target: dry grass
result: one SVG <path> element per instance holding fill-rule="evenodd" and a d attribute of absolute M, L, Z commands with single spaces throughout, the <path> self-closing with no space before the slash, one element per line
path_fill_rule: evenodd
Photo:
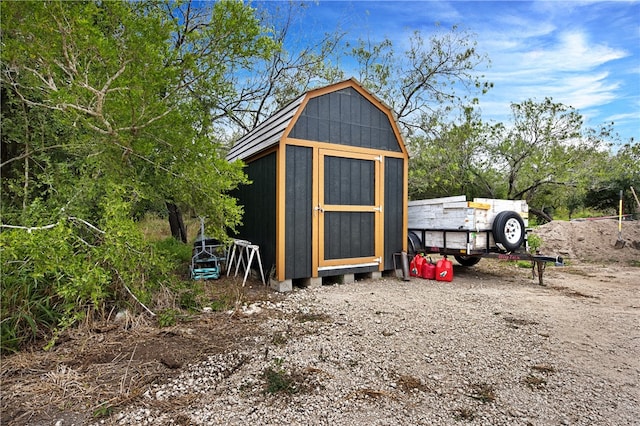
<path fill-rule="evenodd" d="M 538 364 L 531 367 L 534 370 L 543 373 L 550 374 L 548 373 L 552 373 L 556 372 L 554 367 L 547 364 Z"/>
<path fill-rule="evenodd" d="M 139 224 L 141 230 L 143 234 L 148 241 L 159 241 L 171 236 L 169 223 L 167 218 L 162 218 L 155 214 L 146 214 Z M 183 218 L 187 232 L 188 241 L 190 242 L 195 240 L 200 228 L 200 222 L 198 218 Z"/>
<path fill-rule="evenodd" d="M 368 388 L 362 388 L 354 391 L 348 394 L 346 398 L 353 398 L 360 399 L 358 398 L 371 399 L 378 399 L 382 398 L 397 399 L 396 395 L 391 392 L 383 390 L 379 390 Z"/>
<path fill-rule="evenodd" d="M 461 421 L 471 421 L 475 419 L 476 415 L 476 411 L 472 409 L 468 408 L 459 408 L 455 410 L 454 409 L 453 415 L 456 420 Z"/>
<path fill-rule="evenodd" d="M 263 335 L 258 324 L 268 312 L 249 316 L 233 310 L 234 314 L 216 311 L 202 315 L 187 315 L 173 326 L 158 328 L 150 316 L 119 315 L 120 319 L 115 321 L 115 311 L 108 322 L 88 322 L 62 333 L 57 343 L 50 351 L 42 351 L 40 347 L 3 357 L 0 367 L 2 424 L 40 424 L 40 420 L 62 415 L 78 424 L 86 424 L 93 418 L 100 418 L 129 403 L 142 401 L 140 396 L 153 383 L 163 382 L 180 373 L 180 369 L 170 369 L 162 361 L 167 356 L 183 365 L 198 362 L 215 353 L 231 351 L 251 336 Z M 252 281 L 242 288 L 241 279 L 225 277 L 217 281 L 202 282 L 202 296 L 214 300 L 227 298 L 233 308 L 237 304 L 265 300 L 277 301 L 281 296 L 267 287 Z M 173 296 L 169 293 L 157 295 L 159 305 L 174 306 Z M 312 374 L 304 371 L 305 376 Z"/>
<path fill-rule="evenodd" d="M 3 393 L 2 400 L 3 421 L 9 420 L 16 424 L 52 411 L 69 412 L 84 412 L 96 416 L 106 414 L 113 408 L 127 403 L 140 396 L 147 385 L 161 377 L 157 368 L 148 364 L 144 366 L 137 362 L 133 362 L 133 353 L 129 359 L 115 357 L 112 362 L 96 364 L 88 368 L 76 363 L 74 359 L 66 358 L 59 354 L 49 358 L 47 354 L 29 354 L 31 366 L 34 357 L 41 358 L 49 370 L 43 373 L 39 371 L 20 371 L 20 357 L 16 356 L 3 359 L 2 372 Z"/>
<path fill-rule="evenodd" d="M 492 385 L 485 383 L 476 383 L 471 386 L 471 392 L 467 396 L 482 402 L 485 403 L 491 403 L 496 400 L 496 396 L 494 388 Z"/>
<path fill-rule="evenodd" d="M 554 286 L 549 288 L 560 292 L 569 297 L 597 299 L 599 297 L 586 294 L 579 291 L 574 290 L 567 287 L 561 286 Z"/>
<path fill-rule="evenodd" d="M 432 391 L 427 385 L 423 383 L 421 379 L 415 377 L 410 375 L 403 374 L 398 377 L 397 382 L 399 386 L 403 391 L 408 392 L 415 390 L 425 392 Z"/>
<path fill-rule="evenodd" d="M 537 377 L 533 375 L 527 375 L 523 380 L 523 381 L 526 385 L 532 389 L 542 389 L 546 386 L 547 380 L 543 378 Z"/>

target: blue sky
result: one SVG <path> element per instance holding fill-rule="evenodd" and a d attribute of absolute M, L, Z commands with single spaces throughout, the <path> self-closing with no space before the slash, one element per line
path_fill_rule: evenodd
<path fill-rule="evenodd" d="M 425 37 L 436 29 L 435 23 L 447 29 L 454 25 L 475 35 L 477 50 L 490 58 L 489 67 L 477 70 L 496 86 L 479 99 L 483 120 L 508 122 L 510 115 L 509 103 L 533 99 L 541 101 L 546 97 L 576 108 L 585 117 L 587 126 L 594 127 L 614 120 L 616 130 L 625 142 L 631 137 L 640 141 L 640 2 L 549 1 L 498 1 L 319 1 L 308 9 L 306 20 L 309 31 L 334 31 L 338 24 L 348 32 L 347 39 L 353 41 L 360 37 L 374 41 L 387 37 L 394 41 L 394 46 L 405 46 L 412 31 L 420 30 Z"/>

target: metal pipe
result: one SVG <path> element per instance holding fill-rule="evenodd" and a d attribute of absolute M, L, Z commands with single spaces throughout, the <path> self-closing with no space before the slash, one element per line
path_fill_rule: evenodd
<path fill-rule="evenodd" d="M 401 262 L 403 278 L 404 281 L 410 281 L 409 270 L 409 265 L 408 256 L 407 252 L 402 251 L 401 256 Z"/>

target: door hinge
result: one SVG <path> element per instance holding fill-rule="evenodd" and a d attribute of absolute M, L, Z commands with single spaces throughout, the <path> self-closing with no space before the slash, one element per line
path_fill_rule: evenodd
<path fill-rule="evenodd" d="M 382 156 L 378 156 L 374 157 L 375 160 L 381 162 L 382 162 Z"/>
<path fill-rule="evenodd" d="M 322 205 L 319 205 L 315 207 L 314 210 L 321 212 L 324 212 L 324 209 L 320 206 Z"/>
<path fill-rule="evenodd" d="M 377 206 L 379 207 L 373 207 L 373 210 L 376 211 L 382 212 L 383 209 L 382 206 Z"/>

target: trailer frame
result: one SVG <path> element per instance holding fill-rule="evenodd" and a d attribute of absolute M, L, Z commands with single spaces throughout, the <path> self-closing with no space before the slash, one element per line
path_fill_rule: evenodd
<path fill-rule="evenodd" d="M 543 255 L 538 252 L 534 254 L 530 253 L 528 243 L 528 234 L 531 229 L 525 229 L 524 242 L 519 248 L 513 251 L 507 251 L 496 242 L 496 246 L 490 246 L 490 238 L 494 232 L 490 229 L 482 230 L 452 229 L 408 228 L 408 256 L 412 257 L 419 253 L 430 254 L 439 254 L 445 256 L 454 256 L 459 263 L 464 266 L 470 266 L 477 263 L 481 258 L 490 258 L 511 261 L 531 261 L 533 279 L 537 273 L 539 284 L 544 286 L 543 273 L 547 263 L 553 263 L 557 266 L 563 266 L 563 258 L 559 256 L 553 256 Z M 447 248 L 447 234 L 457 234 L 462 233 L 466 234 L 467 249 Z M 443 247 L 436 246 L 426 247 L 422 245 L 427 232 L 442 232 Z M 486 232 L 486 245 L 481 249 L 472 249 L 471 234 L 477 234 Z M 468 265 L 464 265 L 459 258 L 477 258 L 478 261 L 471 261 Z M 418 237 L 417 245 L 414 237 Z"/>

